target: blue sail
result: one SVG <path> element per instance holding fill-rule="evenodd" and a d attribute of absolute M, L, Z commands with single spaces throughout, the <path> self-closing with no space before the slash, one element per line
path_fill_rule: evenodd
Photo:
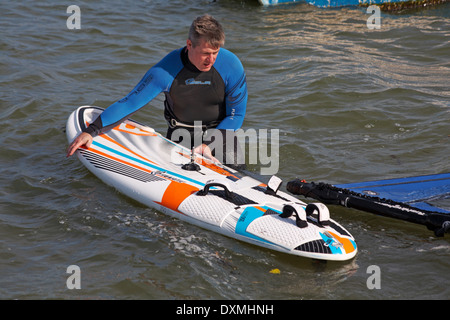
<path fill-rule="evenodd" d="M 342 184 L 335 185 L 336 187 L 345 189 L 370 196 L 388 199 L 398 202 L 402 202 L 414 207 L 424 210 L 450 214 L 449 208 L 440 208 L 434 204 L 440 200 L 450 198 L 450 173 L 444 173 L 438 174 L 412 177 L 380 180 L 376 181 Z"/>
<path fill-rule="evenodd" d="M 375 181 L 333 185 L 324 183 L 308 182 L 298 179 L 288 182 L 286 188 L 291 193 L 313 198 L 327 204 L 338 205 L 368 212 L 383 216 L 399 219 L 423 225 L 434 232 L 436 236 L 442 236 L 446 233 L 450 233 L 450 187 L 450 173 L 439 174 L 395 179 L 387 179 Z"/>
<path fill-rule="evenodd" d="M 420 0 L 259 0 L 259 3 L 265 6 L 269 6 L 281 4 L 296 3 L 307 3 L 314 6 L 319 7 L 325 8 L 336 7 L 353 6 L 364 5 L 377 5 L 389 3 L 414 2 L 420 3 Z"/>

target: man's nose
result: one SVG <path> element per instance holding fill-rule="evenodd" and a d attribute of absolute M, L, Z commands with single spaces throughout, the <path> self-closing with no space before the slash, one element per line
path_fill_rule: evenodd
<path fill-rule="evenodd" d="M 212 53 L 207 56 L 208 61 L 214 61 L 214 54 Z"/>

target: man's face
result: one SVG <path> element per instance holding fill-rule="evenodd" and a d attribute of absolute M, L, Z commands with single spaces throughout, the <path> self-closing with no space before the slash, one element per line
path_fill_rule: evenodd
<path fill-rule="evenodd" d="M 194 47 L 190 39 L 187 40 L 188 57 L 191 63 L 198 69 L 203 72 L 209 71 L 213 65 L 217 57 L 218 51 L 219 53 L 220 48 L 214 48 L 208 43 L 202 39 L 200 39 L 199 44 Z"/>

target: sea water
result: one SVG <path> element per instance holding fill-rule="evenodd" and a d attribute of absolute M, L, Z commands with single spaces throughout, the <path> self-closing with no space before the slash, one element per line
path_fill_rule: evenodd
<path fill-rule="evenodd" d="M 249 245 L 188 224 L 136 203 L 107 186 L 94 176 L 74 157 L 66 159 L 65 123 L 71 112 L 81 105 L 107 106 L 126 95 L 149 69 L 170 51 L 185 45 L 189 25 L 196 16 L 209 12 L 222 23 L 226 33 L 226 48 L 238 55 L 246 70 L 249 98 L 243 129 L 279 130 L 279 159 L 277 176 L 287 182 L 295 178 L 332 183 L 345 183 L 448 172 L 450 137 L 449 47 L 450 7 L 448 3 L 427 9 L 396 13 L 380 12 L 379 29 L 369 27 L 367 22 L 371 15 L 363 8 L 320 9 L 303 3 L 264 8 L 257 1 L 209 0 L 167 1 L 113 1 L 100 2 L 14 1 L 1 3 L 1 93 L 0 285 L 0 299 L 275 299 L 449 299 L 450 237 L 436 238 L 426 227 L 341 207 L 330 207 L 331 215 L 356 237 L 359 253 L 351 261 L 326 263 L 287 255 Z M 161 95 L 133 117 L 163 133 L 167 127 L 163 115 L 163 99 Z M 259 174 L 258 163 L 247 166 L 250 173 Z"/>

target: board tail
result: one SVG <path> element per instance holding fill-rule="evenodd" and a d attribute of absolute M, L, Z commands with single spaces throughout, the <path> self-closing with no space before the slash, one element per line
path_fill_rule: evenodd
<path fill-rule="evenodd" d="M 372 196 L 324 183 L 308 183 L 303 180 L 296 179 L 287 183 L 287 190 L 294 194 L 313 198 L 327 204 L 341 205 L 345 207 L 352 208 L 372 213 L 379 215 L 403 220 L 423 225 L 434 232 L 436 236 L 442 236 L 446 233 L 450 233 L 450 214 L 422 209 L 414 207 L 406 203 L 395 201 L 391 199 Z"/>

